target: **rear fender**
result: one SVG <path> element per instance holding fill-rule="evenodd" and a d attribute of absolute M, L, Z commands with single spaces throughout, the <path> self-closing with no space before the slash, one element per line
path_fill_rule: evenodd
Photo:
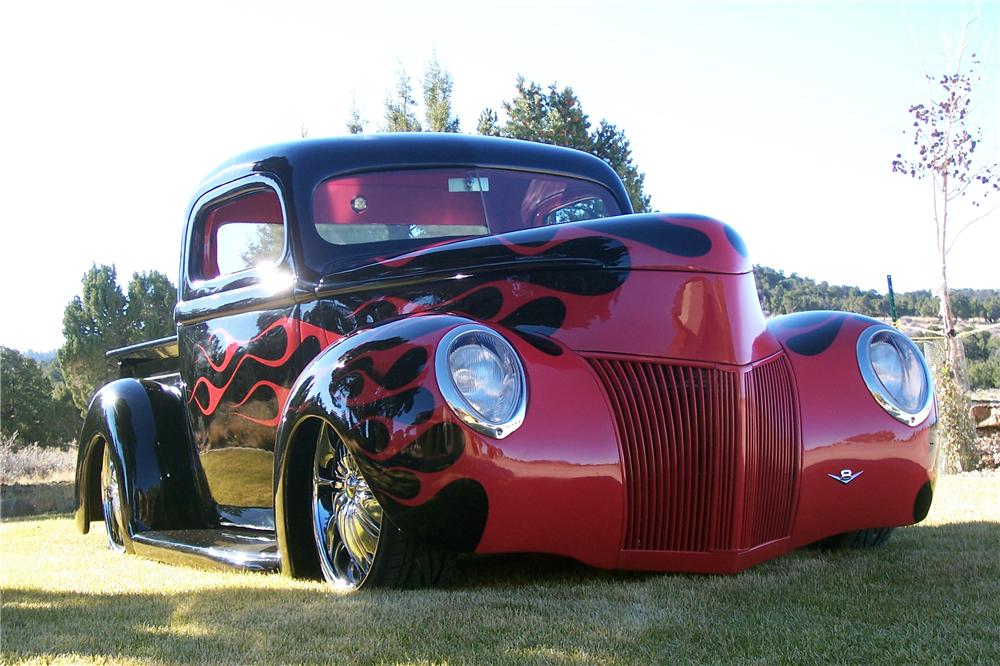
<path fill-rule="evenodd" d="M 102 388 L 91 401 L 80 436 L 75 489 L 75 517 L 78 529 L 85 534 L 91 521 L 103 518 L 100 500 L 100 474 L 104 447 L 109 445 L 119 464 L 123 516 L 128 536 L 145 531 L 205 527 L 213 524 L 212 504 L 203 472 L 199 468 L 182 394 L 175 388 L 150 381 L 127 378 L 115 381 Z"/>

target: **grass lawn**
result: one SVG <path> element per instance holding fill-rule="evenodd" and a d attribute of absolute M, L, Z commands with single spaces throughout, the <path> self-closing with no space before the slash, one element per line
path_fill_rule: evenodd
<path fill-rule="evenodd" d="M 276 576 L 203 571 L 110 554 L 105 548 L 102 526 L 95 523 L 91 535 L 80 536 L 67 516 L 11 520 L 0 525 L 0 636 L 4 663 L 317 662 L 354 663 L 574 663 L 721 662 L 1000 662 L 1000 475 L 942 477 L 930 516 L 922 525 L 899 530 L 883 549 L 838 553 L 801 551 L 732 577 L 634 574 L 593 570 L 564 560 L 524 556 L 464 560 L 451 586 L 445 590 L 338 595 L 321 584 Z"/>

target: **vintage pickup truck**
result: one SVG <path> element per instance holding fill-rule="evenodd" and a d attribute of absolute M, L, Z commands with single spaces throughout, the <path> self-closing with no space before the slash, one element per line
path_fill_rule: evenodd
<path fill-rule="evenodd" d="M 623 183 L 602 160 L 577 151 L 518 141 L 469 136 L 412 134 L 309 140 L 251 151 L 222 165 L 196 192 L 184 226 L 175 337 L 109 352 L 120 362 L 121 376 L 94 395 L 81 435 L 76 483 L 76 519 L 81 532 L 103 517 L 111 548 L 165 560 L 322 576 L 340 588 L 441 584 L 457 553 L 539 552 L 567 556 L 596 567 L 685 572 L 734 572 L 808 544 L 875 546 L 897 526 L 920 522 L 930 507 L 936 475 L 935 414 L 930 374 L 920 352 L 905 336 L 879 321 L 847 313 L 813 312 L 764 319 L 744 241 L 730 226 L 693 215 L 633 214 Z"/>

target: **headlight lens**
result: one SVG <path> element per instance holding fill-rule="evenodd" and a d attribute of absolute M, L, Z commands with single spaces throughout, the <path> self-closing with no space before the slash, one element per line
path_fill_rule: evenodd
<path fill-rule="evenodd" d="M 861 373 L 871 393 L 883 408 L 900 421 L 912 426 L 924 420 L 929 413 L 932 403 L 932 387 L 930 374 L 922 355 L 911 340 L 894 329 L 879 325 L 865 330 L 858 340 L 858 357 Z"/>
<path fill-rule="evenodd" d="M 500 335 L 488 328 L 473 323 L 456 327 L 442 339 L 435 360 L 438 383 L 443 395 L 457 415 L 474 429 L 496 438 L 503 438 L 515 430 L 523 421 L 526 404 L 526 382 L 522 363 L 512 346 Z"/>

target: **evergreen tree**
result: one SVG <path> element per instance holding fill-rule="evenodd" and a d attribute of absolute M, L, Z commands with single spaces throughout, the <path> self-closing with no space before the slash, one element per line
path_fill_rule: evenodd
<path fill-rule="evenodd" d="M 347 130 L 351 134 L 360 134 L 364 132 L 364 126 L 366 122 L 363 118 L 357 105 L 356 99 L 352 100 L 352 105 L 346 125 Z"/>
<path fill-rule="evenodd" d="M 395 91 L 387 95 L 385 102 L 385 124 L 383 130 L 387 132 L 416 132 L 423 131 L 415 112 L 416 102 L 413 96 L 410 78 L 401 64 L 397 71 L 397 79 Z"/>
<path fill-rule="evenodd" d="M 15 350 L 0 346 L 0 430 L 5 438 L 17 432 L 22 443 L 40 442 L 45 443 L 48 439 L 47 414 L 51 409 L 52 385 L 35 361 Z"/>
<path fill-rule="evenodd" d="M 639 212 L 651 210 L 650 205 L 650 196 L 644 193 L 644 174 L 639 171 L 632 158 L 630 143 L 624 132 L 605 120 L 602 120 L 593 135 L 593 152 L 607 162 L 621 177 L 635 209 Z"/>
<path fill-rule="evenodd" d="M 64 310 L 63 327 L 65 342 L 58 354 L 60 365 L 73 402 L 82 413 L 96 389 L 117 375 L 117 366 L 104 357 L 107 350 L 146 340 L 174 334 L 173 309 L 176 299 L 176 289 L 162 273 L 153 272 L 134 275 L 127 289 L 127 298 L 117 283 L 117 273 L 114 266 L 94 266 L 85 273 L 82 282 L 82 294 L 73 298 Z"/>
<path fill-rule="evenodd" d="M 619 175 L 625 184 L 635 212 L 649 212 L 651 199 L 643 190 L 644 176 L 633 162 L 630 144 L 624 132 L 604 119 L 593 129 L 580 101 L 571 87 L 560 88 L 553 83 L 546 90 L 534 82 L 527 82 L 522 75 L 517 77 L 516 92 L 512 99 L 502 103 L 507 120 L 501 125 L 495 112 L 488 108 L 481 113 L 477 129 L 480 134 L 507 137 L 575 148 L 595 155 L 606 161 Z"/>
<path fill-rule="evenodd" d="M 480 114 L 477 124 L 477 133 L 481 135 L 490 136 L 502 136 L 502 132 L 499 126 L 497 113 L 488 107 Z"/>
<path fill-rule="evenodd" d="M 158 271 L 135 273 L 128 286 L 125 314 L 130 331 L 130 342 L 139 342 L 175 334 L 173 310 L 177 300 L 177 290 L 166 275 Z"/>
<path fill-rule="evenodd" d="M 103 356 L 108 348 L 126 345 L 129 339 L 128 329 L 123 316 L 126 303 L 125 297 L 117 283 L 117 275 L 114 266 L 94 265 L 84 276 L 82 283 L 82 296 L 74 296 L 65 309 L 63 321 L 64 346 L 59 350 L 59 358 L 67 386 L 77 407 L 83 412 L 95 389 L 113 376 L 113 368 Z"/>
<path fill-rule="evenodd" d="M 435 54 L 426 66 L 423 83 L 425 118 L 428 131 L 437 132 L 448 132 L 455 133 L 459 132 L 459 119 L 452 114 L 452 104 L 451 99 L 453 87 L 452 75 L 441 67 Z"/>

